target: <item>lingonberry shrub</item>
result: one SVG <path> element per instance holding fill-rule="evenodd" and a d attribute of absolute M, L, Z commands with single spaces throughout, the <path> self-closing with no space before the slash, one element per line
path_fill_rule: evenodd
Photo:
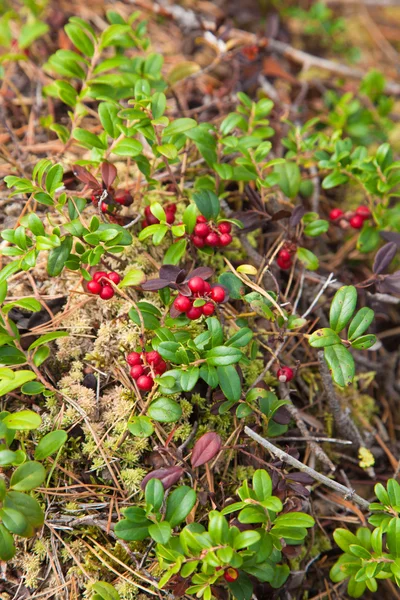
<path fill-rule="evenodd" d="M 373 453 L 360 443 L 364 426 L 377 440 L 394 469 L 393 452 L 387 444 L 395 439 L 396 423 L 389 418 L 390 403 L 385 398 L 385 420 L 378 419 L 371 394 L 397 393 L 394 377 L 382 377 L 379 367 L 390 351 L 380 330 L 394 313 L 400 291 L 397 249 L 400 246 L 399 208 L 395 201 L 400 181 L 398 157 L 385 136 L 391 103 L 384 92 L 386 82 L 368 74 L 353 100 L 332 90 L 319 100 L 328 109 L 311 119 L 267 97 L 269 82 L 260 77 L 261 89 L 229 96 L 230 114 L 222 114 L 224 103 L 213 102 L 221 113 L 215 118 L 208 104 L 192 109 L 180 103 L 180 85 L 195 84 L 196 64 L 165 77 L 162 56 L 150 50 L 144 20 L 135 12 L 129 18 L 107 12 L 108 26 L 72 17 L 61 35 L 62 48 L 47 57 L 41 100 L 14 98 L 16 82 L 36 72 L 39 62 L 30 63 L 19 79 L 4 68 L 3 101 L 12 95 L 12 121 L 34 105 L 28 122 L 19 130 L 31 134 L 36 105 L 41 112 L 38 128 L 58 152 L 51 156 L 26 160 L 25 155 L 5 154 L 10 202 L 22 205 L 20 217 L 2 232 L 0 273 L 0 393 L 7 409 L 0 413 L 0 559 L 9 561 L 24 546 L 12 536 L 31 537 L 43 524 L 45 506 L 48 523 L 37 540 L 53 549 L 57 539 L 65 543 L 65 556 L 50 561 L 58 580 L 64 559 L 78 572 L 76 586 L 91 583 L 95 596 L 109 600 L 118 594 L 106 581 L 93 584 L 93 577 L 116 578 L 158 594 L 162 587 L 175 596 L 248 599 L 291 594 L 290 572 L 307 577 L 315 561 L 303 562 L 323 553 L 318 569 L 330 567 L 333 582 L 348 581 L 349 595 L 375 591 L 379 578 L 400 585 L 397 544 L 398 485 L 392 481 L 375 489 L 380 505 L 372 504 L 371 530 L 363 527 L 354 535 L 341 529 L 333 533 L 318 490 L 318 503 L 312 505 L 314 480 L 334 486 L 346 499 L 330 498 L 342 516 L 350 509 L 361 519 L 366 502 L 335 480 L 322 476 L 344 458 L 339 444 L 371 452 L 369 465 L 357 461 L 356 481 L 364 469 L 372 469 Z M 257 39 L 247 46 L 231 37 L 230 29 L 215 38 L 216 59 L 253 60 L 262 55 L 269 46 Z M 333 567 L 321 536 L 331 535 L 344 554 Z M 307 537 L 314 511 L 323 528 Z M 268 446 L 273 458 L 254 439 L 277 442 Z M 325 591 L 306 584 L 306 593 L 318 596 Z M 203 42 L 212 45 L 215 35 L 207 31 Z M 122 556 L 114 536 L 126 543 Z M 97 553 L 94 568 L 86 551 Z M 39 461 L 49 459 L 47 476 Z M 381 462 L 378 476 L 384 478 L 387 472 Z M 21 569 L 23 554 L 11 568 Z M 20 59 L 6 56 L 16 67 Z M 17 42 L 24 49 L 24 34 Z"/>

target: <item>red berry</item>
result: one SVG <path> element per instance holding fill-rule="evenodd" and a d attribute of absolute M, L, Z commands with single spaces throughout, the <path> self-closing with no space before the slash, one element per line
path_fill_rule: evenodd
<path fill-rule="evenodd" d="M 175 214 L 174 213 L 170 211 L 166 211 L 166 221 L 169 225 L 170 224 L 174 223 L 175 218 Z"/>
<path fill-rule="evenodd" d="M 356 215 L 357 215 L 361 216 L 364 220 L 370 218 L 371 214 L 369 207 L 362 205 L 356 209 Z"/>
<path fill-rule="evenodd" d="M 204 287 L 203 294 L 209 294 L 211 291 L 211 285 L 206 281 L 204 281 Z"/>
<path fill-rule="evenodd" d="M 136 380 L 137 379 L 144 373 L 144 368 L 141 364 L 137 364 L 137 365 L 132 366 L 130 370 L 130 374 L 132 377 L 132 378 Z"/>
<path fill-rule="evenodd" d="M 103 271 L 99 271 L 95 273 L 94 273 L 93 277 L 93 281 L 97 282 L 101 280 L 102 278 L 107 276 L 107 273 Z"/>
<path fill-rule="evenodd" d="M 329 218 L 331 221 L 335 221 L 342 217 L 344 214 L 344 213 L 341 209 L 337 208 L 333 209 L 332 209 L 329 214 Z"/>
<path fill-rule="evenodd" d="M 228 233 L 221 233 L 219 241 L 221 246 L 225 246 L 229 245 L 232 241 L 232 236 Z"/>
<path fill-rule="evenodd" d="M 103 202 L 101 204 L 101 210 L 104 214 L 105 213 L 108 211 L 108 207 L 107 203 Z"/>
<path fill-rule="evenodd" d="M 161 357 L 159 353 L 156 351 L 154 350 L 146 353 L 146 357 L 147 363 L 151 365 L 155 365 L 158 364 L 161 359 Z"/>
<path fill-rule="evenodd" d="M 191 300 L 187 297 L 180 294 L 179 294 L 174 301 L 173 306 L 180 312 L 185 312 L 191 308 L 192 304 Z"/>
<path fill-rule="evenodd" d="M 135 366 L 141 364 L 142 361 L 141 358 L 140 354 L 137 352 L 132 352 L 127 355 L 127 363 L 131 366 Z"/>
<path fill-rule="evenodd" d="M 153 382 L 154 384 L 152 377 L 151 377 L 147 375 L 141 375 L 137 380 L 137 385 L 139 389 L 145 391 L 150 391 L 153 386 Z"/>
<path fill-rule="evenodd" d="M 142 223 L 142 229 L 143 229 L 149 226 L 149 224 L 147 220 L 145 218 Z"/>
<path fill-rule="evenodd" d="M 128 191 L 117 191 L 114 198 L 117 203 L 124 206 L 129 206 L 133 203 L 133 199 L 131 195 Z"/>
<path fill-rule="evenodd" d="M 220 303 L 225 299 L 225 290 L 221 286 L 217 286 L 211 289 L 211 297 L 215 302 Z"/>
<path fill-rule="evenodd" d="M 285 249 L 282 249 L 279 253 L 279 258 L 281 258 L 281 260 L 287 262 L 291 261 L 291 253 Z"/>
<path fill-rule="evenodd" d="M 203 314 L 202 307 L 192 307 L 186 312 L 186 316 L 191 320 L 195 320 L 199 319 L 202 315 Z"/>
<path fill-rule="evenodd" d="M 102 289 L 99 294 L 101 299 L 106 300 L 107 300 L 111 299 L 114 295 L 114 291 L 112 287 L 108 285 L 104 285 Z"/>
<path fill-rule="evenodd" d="M 205 239 L 205 243 L 210 246 L 218 246 L 219 244 L 219 237 L 216 233 L 212 232 L 210 233 L 209 233 Z"/>
<path fill-rule="evenodd" d="M 106 278 L 111 281 L 115 284 L 117 285 L 120 283 L 121 279 L 121 277 L 117 272 L 113 271 L 109 273 L 108 273 Z"/>
<path fill-rule="evenodd" d="M 229 582 L 233 582 L 237 580 L 239 576 L 239 573 L 237 569 L 230 567 L 224 571 L 224 577 L 225 581 Z"/>
<path fill-rule="evenodd" d="M 148 215 L 152 214 L 150 208 L 150 206 L 146 206 L 144 210 L 146 216 L 150 216 Z"/>
<path fill-rule="evenodd" d="M 228 234 L 231 232 L 231 227 L 232 229 L 231 223 L 227 222 L 221 222 L 218 226 L 218 228 L 221 233 Z"/>
<path fill-rule="evenodd" d="M 280 382 L 284 383 L 288 382 L 292 380 L 294 376 L 293 370 L 289 367 L 286 366 L 279 368 L 277 372 L 277 378 L 278 378 Z"/>
<path fill-rule="evenodd" d="M 168 203 L 165 207 L 165 211 L 168 212 L 173 212 L 171 213 L 175 214 L 177 209 L 177 205 L 174 203 Z"/>
<path fill-rule="evenodd" d="M 154 370 L 157 375 L 162 375 L 167 369 L 167 365 L 165 361 L 164 360 L 160 360 L 154 367 Z"/>
<path fill-rule="evenodd" d="M 288 261 L 284 260 L 279 256 L 277 260 L 277 263 L 281 270 L 286 270 L 290 269 L 291 265 L 292 265 L 291 260 Z"/>
<path fill-rule="evenodd" d="M 204 238 L 210 233 L 210 229 L 208 225 L 205 223 L 199 223 L 195 226 L 194 230 L 194 234 L 199 237 Z"/>
<path fill-rule="evenodd" d="M 198 223 L 207 223 L 207 219 L 202 215 L 198 215 L 200 216 L 197 216 L 196 221 Z"/>
<path fill-rule="evenodd" d="M 98 294 L 100 293 L 102 289 L 102 285 L 98 282 L 94 280 L 93 280 L 89 282 L 88 281 L 87 287 L 88 291 L 93 294 Z"/>
<path fill-rule="evenodd" d="M 353 229 L 361 229 L 363 225 L 364 221 L 363 217 L 361 217 L 361 216 L 357 214 L 350 218 L 349 223 Z"/>
<path fill-rule="evenodd" d="M 147 222 L 151 225 L 158 224 L 160 223 L 159 219 L 157 219 L 151 212 L 148 216 L 147 214 Z"/>
<path fill-rule="evenodd" d="M 204 281 L 201 277 L 195 276 L 188 281 L 188 286 L 193 293 L 197 293 L 202 294 L 204 290 Z"/>
<path fill-rule="evenodd" d="M 206 304 L 202 306 L 202 310 L 204 315 L 207 316 L 211 316 L 215 311 L 215 307 L 213 303 L 209 302 L 206 303 Z"/>
<path fill-rule="evenodd" d="M 204 246 L 205 244 L 205 239 L 198 236 L 192 235 L 191 238 L 192 241 L 195 246 L 196 247 L 200 248 Z"/>

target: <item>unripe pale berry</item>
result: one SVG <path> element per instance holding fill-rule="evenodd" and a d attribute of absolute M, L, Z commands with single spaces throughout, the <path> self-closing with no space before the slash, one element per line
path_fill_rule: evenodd
<path fill-rule="evenodd" d="M 210 302 L 207 303 L 201 307 L 204 315 L 207 316 L 211 316 L 215 311 L 215 305 Z"/>
<path fill-rule="evenodd" d="M 195 276 L 188 281 L 188 286 L 193 293 L 197 293 L 202 294 L 204 290 L 204 281 L 201 277 Z"/>
<path fill-rule="evenodd" d="M 112 287 L 108 285 L 105 285 L 100 292 L 99 297 L 104 300 L 108 300 L 112 298 L 114 295 L 114 291 Z"/>
<path fill-rule="evenodd" d="M 186 312 L 186 316 L 191 320 L 195 320 L 199 319 L 202 315 L 203 314 L 202 309 L 201 307 L 192 307 Z"/>
<path fill-rule="evenodd" d="M 225 246 L 229 245 L 232 241 L 232 236 L 228 233 L 221 233 L 219 240 L 221 246 Z"/>
<path fill-rule="evenodd" d="M 231 227 L 232 229 L 231 223 L 227 222 L 221 222 L 218 226 L 218 228 L 221 233 L 228 234 L 231 232 Z"/>
<path fill-rule="evenodd" d="M 342 217 L 344 214 L 344 213 L 341 209 L 337 208 L 335 208 L 331 210 L 329 214 L 329 218 L 331 221 L 335 221 Z"/>
<path fill-rule="evenodd" d="M 144 374 L 144 368 L 141 364 L 137 364 L 137 365 L 132 366 L 130 370 L 130 374 L 132 377 L 132 378 L 136 380 L 137 379 Z"/>
<path fill-rule="evenodd" d="M 350 218 L 349 223 L 352 228 L 357 229 L 361 229 L 363 225 L 364 221 L 363 217 L 361 217 L 361 216 L 357 214 Z"/>
<path fill-rule="evenodd" d="M 98 294 L 100 293 L 102 289 L 102 285 L 98 282 L 93 280 L 89 282 L 88 281 L 87 287 L 88 291 L 93 294 Z"/>
<path fill-rule="evenodd" d="M 370 211 L 369 207 L 362 205 L 356 209 L 356 214 L 360 216 L 365 220 L 365 219 L 369 219 L 371 215 L 371 211 Z"/>
<path fill-rule="evenodd" d="M 199 223 L 195 226 L 194 230 L 194 234 L 199 237 L 204 238 L 210 233 L 210 229 L 208 225 L 205 223 Z"/>
<path fill-rule="evenodd" d="M 106 277 L 108 279 L 117 285 L 120 283 L 121 279 L 121 277 L 117 272 L 113 271 L 109 273 L 108 273 Z"/>
<path fill-rule="evenodd" d="M 137 352 L 132 352 L 127 355 L 127 363 L 131 366 L 133 366 L 141 364 L 141 357 L 139 353 Z"/>
<path fill-rule="evenodd" d="M 146 375 L 141 375 L 137 380 L 137 385 L 140 390 L 144 391 L 148 391 L 152 389 L 153 385 L 153 380 L 150 376 Z"/>
<path fill-rule="evenodd" d="M 285 366 L 280 368 L 279 368 L 277 372 L 277 377 L 280 382 L 284 383 L 288 382 L 292 380 L 294 376 L 294 372 L 293 371 L 290 367 Z"/>
<path fill-rule="evenodd" d="M 181 295 L 178 295 L 173 304 L 176 309 L 180 312 L 185 312 L 191 308 L 192 304 L 191 300 L 187 297 L 180 294 Z"/>
<path fill-rule="evenodd" d="M 224 577 L 225 581 L 229 582 L 233 582 L 237 580 L 239 576 L 239 573 L 237 569 L 230 567 L 224 571 Z"/>
<path fill-rule="evenodd" d="M 157 351 L 153 350 L 146 353 L 146 359 L 148 364 L 153 365 L 158 364 L 161 359 L 161 357 L 159 353 Z"/>
<path fill-rule="evenodd" d="M 220 303 L 225 299 L 225 289 L 219 286 L 217 286 L 211 289 L 211 297 L 215 302 Z"/>

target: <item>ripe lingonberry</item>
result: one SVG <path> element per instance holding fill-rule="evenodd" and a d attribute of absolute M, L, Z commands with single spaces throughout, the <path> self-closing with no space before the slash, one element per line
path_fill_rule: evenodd
<path fill-rule="evenodd" d="M 204 238 L 210 233 L 210 229 L 208 225 L 205 223 L 199 223 L 195 226 L 194 230 L 194 234 L 199 237 Z"/>
<path fill-rule="evenodd" d="M 187 318 L 188 318 L 191 320 L 195 320 L 199 319 L 202 315 L 202 308 L 200 307 L 191 307 L 186 313 Z"/>
<path fill-rule="evenodd" d="M 335 221 L 342 217 L 344 214 L 344 213 L 341 209 L 337 208 L 333 209 L 332 209 L 329 214 L 329 218 L 331 221 Z"/>
<path fill-rule="evenodd" d="M 166 214 L 166 220 L 167 224 L 173 224 L 175 219 L 175 214 L 173 212 L 169 211 L 167 211 Z"/>
<path fill-rule="evenodd" d="M 102 285 L 98 282 L 94 280 L 93 280 L 89 282 L 88 281 L 87 287 L 88 291 L 93 294 L 98 294 L 100 293 L 102 289 Z"/>
<path fill-rule="evenodd" d="M 153 381 L 152 377 L 151 377 L 147 375 L 141 375 L 137 380 L 137 385 L 140 390 L 145 391 L 150 391 L 153 386 L 154 381 Z"/>
<path fill-rule="evenodd" d="M 158 364 L 161 359 L 161 357 L 159 353 L 157 351 L 153 350 L 146 353 L 146 357 L 147 363 L 151 365 L 155 365 Z"/>
<path fill-rule="evenodd" d="M 215 302 L 219 303 L 223 302 L 223 301 L 225 297 L 225 290 L 221 286 L 217 286 L 211 289 L 211 297 Z"/>
<path fill-rule="evenodd" d="M 207 220 L 203 215 L 199 215 L 198 217 L 197 215 L 196 222 L 199 223 L 206 223 L 207 221 Z"/>
<path fill-rule="evenodd" d="M 101 205 L 101 210 L 104 214 L 105 213 L 108 211 L 108 206 L 106 202 L 102 202 Z"/>
<path fill-rule="evenodd" d="M 215 305 L 210 302 L 208 302 L 202 306 L 202 311 L 205 316 L 211 316 L 215 311 Z"/>
<path fill-rule="evenodd" d="M 291 259 L 288 261 L 281 258 L 283 257 L 278 256 L 277 261 L 278 266 L 283 270 L 289 270 L 292 264 Z"/>
<path fill-rule="evenodd" d="M 283 261 L 287 262 L 291 261 L 292 256 L 290 252 L 288 251 L 289 250 L 283 249 L 279 251 L 279 256 L 282 260 Z"/>
<path fill-rule="evenodd" d="M 277 377 L 280 382 L 284 383 L 288 382 L 292 380 L 294 376 L 294 372 L 293 371 L 290 367 L 285 366 L 280 368 L 279 368 L 277 372 Z"/>
<path fill-rule="evenodd" d="M 114 270 L 106 275 L 106 278 L 113 282 L 113 283 L 117 285 L 119 284 L 121 280 L 121 276 L 117 273 Z"/>
<path fill-rule="evenodd" d="M 228 233 L 222 233 L 220 236 L 219 241 L 221 246 L 225 246 L 229 245 L 232 241 L 232 236 Z"/>
<path fill-rule="evenodd" d="M 188 281 L 188 286 L 193 293 L 197 293 L 202 294 L 204 290 L 204 281 L 201 277 L 195 276 Z"/>
<path fill-rule="evenodd" d="M 102 278 L 107 276 L 107 273 L 103 271 L 99 271 L 95 273 L 94 272 L 93 279 L 96 282 L 100 281 Z"/>
<path fill-rule="evenodd" d="M 137 352 L 132 352 L 127 355 L 127 363 L 131 366 L 135 366 L 141 364 L 141 357 L 139 353 Z"/>
<path fill-rule="evenodd" d="M 160 223 L 159 219 L 155 217 L 151 212 L 147 217 L 146 219 L 149 225 L 159 224 Z"/>
<path fill-rule="evenodd" d="M 99 294 L 100 298 L 104 300 L 106 300 L 111 299 L 114 295 L 114 291 L 112 287 L 108 285 L 104 285 L 102 289 Z"/>
<path fill-rule="evenodd" d="M 237 580 L 239 576 L 239 573 L 237 569 L 230 567 L 224 571 L 224 577 L 225 581 L 229 582 L 233 582 Z"/>
<path fill-rule="evenodd" d="M 221 233 L 228 234 L 231 232 L 231 227 L 232 229 L 231 223 L 227 222 L 221 222 L 218 226 L 218 228 Z"/>
<path fill-rule="evenodd" d="M 174 203 L 168 203 L 165 207 L 165 211 L 168 212 L 173 212 L 171 213 L 175 214 L 177 209 L 177 205 Z"/>
<path fill-rule="evenodd" d="M 219 244 L 219 236 L 214 232 L 210 232 L 205 239 L 206 244 L 210 246 L 218 246 Z"/>
<path fill-rule="evenodd" d="M 157 375 L 161 375 L 162 374 L 166 371 L 167 367 L 167 365 L 165 361 L 161 359 L 155 366 L 154 364 L 154 370 Z"/>
<path fill-rule="evenodd" d="M 186 296 L 184 296 L 180 294 L 181 295 L 178 295 L 173 304 L 176 310 L 180 312 L 185 312 L 191 308 L 192 304 L 191 300 Z"/>
<path fill-rule="evenodd" d="M 211 289 L 211 285 L 206 281 L 204 281 L 204 287 L 203 294 L 207 295 L 208 294 L 210 293 Z"/>
<path fill-rule="evenodd" d="M 361 229 L 363 225 L 364 221 L 363 217 L 361 217 L 361 216 L 357 214 L 350 218 L 349 223 L 353 229 Z"/>
<path fill-rule="evenodd" d="M 364 220 L 367 219 L 369 219 L 371 215 L 371 212 L 368 206 L 360 205 L 356 210 L 356 215 L 357 215 L 361 216 Z"/>
<path fill-rule="evenodd" d="M 144 368 L 141 364 L 137 364 L 137 365 L 132 366 L 130 370 L 130 374 L 132 377 L 132 378 L 136 380 L 137 379 L 144 374 Z"/>
<path fill-rule="evenodd" d="M 196 247 L 201 248 L 205 245 L 205 239 L 199 236 L 193 235 L 192 234 L 191 239 L 193 243 Z"/>
<path fill-rule="evenodd" d="M 117 203 L 123 206 L 129 206 L 133 203 L 133 199 L 131 195 L 128 191 L 117 190 L 117 191 L 114 198 L 116 203 Z"/>

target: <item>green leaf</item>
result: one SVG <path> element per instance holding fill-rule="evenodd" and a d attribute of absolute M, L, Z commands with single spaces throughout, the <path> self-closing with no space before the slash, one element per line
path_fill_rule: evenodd
<path fill-rule="evenodd" d="M 114 153 L 120 156 L 135 157 L 139 155 L 143 149 L 142 144 L 138 140 L 130 138 L 126 138 L 119 141 L 113 149 L 113 153 Z"/>
<path fill-rule="evenodd" d="M 6 378 L 4 379 L 0 379 L 0 397 L 4 396 L 15 389 L 36 378 L 36 374 L 31 371 L 25 370 L 22 370 L 15 372 L 13 379 Z M 1 378 L 1 372 L 0 375 Z"/>
<path fill-rule="evenodd" d="M 187 371 L 182 371 L 180 382 L 181 387 L 184 392 L 187 392 L 192 390 L 196 384 L 199 378 L 200 370 L 198 366 L 193 366 L 186 370 Z"/>
<path fill-rule="evenodd" d="M 147 482 L 145 490 L 145 497 L 146 503 L 151 505 L 155 511 L 159 511 L 162 505 L 164 498 L 164 488 L 162 483 L 159 479 L 153 478 Z"/>
<path fill-rule="evenodd" d="M 93 591 L 99 596 L 95 596 L 93 600 L 120 600 L 120 596 L 113 586 L 105 582 L 96 582 L 92 587 Z"/>
<path fill-rule="evenodd" d="M 368 226 L 364 225 L 363 229 L 361 231 L 357 241 L 357 249 L 363 253 L 367 253 L 372 251 L 376 249 L 379 244 L 381 240 L 380 234 L 376 227 L 372 226 Z"/>
<path fill-rule="evenodd" d="M 325 189 L 330 189 L 332 188 L 348 182 L 349 180 L 348 176 L 343 174 L 338 171 L 333 172 L 323 179 L 322 184 L 322 188 Z"/>
<path fill-rule="evenodd" d="M 208 220 L 215 219 L 218 217 L 220 210 L 220 203 L 218 197 L 215 193 L 210 190 L 200 190 L 202 191 L 194 192 L 193 199 L 198 209 L 203 216 Z"/>
<path fill-rule="evenodd" d="M 119 41 L 123 40 L 126 34 L 132 31 L 130 25 L 118 24 L 112 24 L 106 29 L 102 32 L 100 40 L 100 49 L 113 45 L 117 45 Z"/>
<path fill-rule="evenodd" d="M 36 312 L 40 311 L 42 307 L 39 301 L 33 298 L 21 298 L 21 299 L 14 301 L 3 306 L 3 312 L 8 313 L 13 307 L 17 306 L 29 311 Z"/>
<path fill-rule="evenodd" d="M 167 500 L 166 513 L 165 518 L 173 528 L 175 527 L 185 519 L 191 511 L 195 504 L 197 497 L 195 491 L 187 486 L 180 486 L 170 494 Z"/>
<path fill-rule="evenodd" d="M 177 265 L 185 254 L 187 247 L 187 239 L 181 239 L 170 245 L 167 251 L 164 256 L 163 260 L 163 264 Z"/>
<path fill-rule="evenodd" d="M 66 33 L 76 48 L 85 55 L 92 58 L 94 51 L 94 47 L 93 43 L 87 34 L 83 30 L 82 28 L 75 24 L 69 22 L 64 28 Z"/>
<path fill-rule="evenodd" d="M 163 208 L 159 202 L 154 203 L 150 205 L 150 210 L 153 215 L 161 222 L 165 222 L 166 218 L 166 216 L 165 212 Z"/>
<path fill-rule="evenodd" d="M 259 532 L 252 530 L 248 530 L 239 533 L 235 538 L 233 542 L 233 547 L 236 551 L 244 548 L 248 548 L 259 541 L 261 537 Z"/>
<path fill-rule="evenodd" d="M 156 523 L 150 525 L 148 530 L 150 535 L 154 541 L 160 544 L 166 544 L 171 537 L 172 533 L 170 524 L 165 521 L 164 522 Z"/>
<path fill-rule="evenodd" d="M 230 298 L 235 299 L 242 299 L 245 293 L 245 286 L 241 280 L 232 273 L 223 273 L 218 277 L 218 282 L 222 285 L 226 287 L 229 291 Z"/>
<path fill-rule="evenodd" d="M 13 365 L 24 364 L 27 360 L 25 354 L 13 346 L 5 346 L 0 348 L 0 364 L 5 365 Z"/>
<path fill-rule="evenodd" d="M 312 222 L 308 224 L 307 224 L 304 230 L 305 235 L 309 236 L 310 237 L 316 237 L 328 231 L 329 227 L 329 222 L 325 220 L 316 220 Z"/>
<path fill-rule="evenodd" d="M 299 247 L 296 254 L 300 262 L 303 263 L 306 268 L 313 271 L 318 269 L 319 263 L 318 259 L 314 253 L 307 249 L 302 247 Z"/>
<path fill-rule="evenodd" d="M 372 334 L 368 334 L 360 337 L 354 340 L 351 344 L 353 348 L 363 350 L 370 348 L 375 345 L 377 340 L 376 336 Z"/>
<path fill-rule="evenodd" d="M 106 146 L 104 142 L 96 135 L 84 129 L 79 128 L 75 128 L 72 132 L 72 137 L 76 140 L 83 146 L 89 149 L 96 148 L 101 150 L 105 150 Z"/>
<path fill-rule="evenodd" d="M 34 456 L 35 460 L 42 460 L 54 454 L 67 442 L 68 436 L 66 432 L 62 430 L 57 430 L 48 433 L 40 440 L 35 450 Z"/>
<path fill-rule="evenodd" d="M 120 288 L 131 286 L 137 286 L 144 282 L 146 278 L 143 272 L 139 269 L 132 269 L 125 275 L 123 279 L 119 285 Z"/>
<path fill-rule="evenodd" d="M 3 420 L 3 422 L 9 429 L 16 430 L 28 430 L 37 429 L 41 425 L 42 421 L 41 417 L 36 413 L 30 410 L 24 410 L 7 415 Z"/>
<path fill-rule="evenodd" d="M 46 34 L 49 30 L 48 24 L 41 20 L 35 20 L 29 22 L 21 28 L 18 38 L 18 46 L 20 50 L 28 48 L 32 45 L 34 41 Z"/>
<path fill-rule="evenodd" d="M 148 409 L 148 415 L 156 421 L 166 423 L 175 422 L 179 420 L 182 415 L 182 410 L 179 404 L 173 400 L 169 398 L 165 397 L 161 397 L 151 403 Z"/>
<path fill-rule="evenodd" d="M 148 535 L 148 528 L 151 522 L 144 517 L 140 522 L 134 522 L 128 519 L 123 519 L 117 522 L 114 529 L 115 535 L 119 538 L 129 542 L 134 541 L 140 541 L 145 539 Z"/>
<path fill-rule="evenodd" d="M 354 360 L 350 352 L 342 345 L 337 344 L 324 348 L 324 356 L 332 375 L 334 381 L 341 387 L 346 387 L 352 383 L 355 373 L 355 367 Z"/>
<path fill-rule="evenodd" d="M 323 328 L 314 332 L 309 338 L 309 344 L 313 347 L 319 348 L 324 347 L 330 346 L 334 344 L 341 344 L 341 340 L 335 331 L 329 328 Z"/>
<path fill-rule="evenodd" d="M 15 555 L 15 549 L 13 541 L 13 537 L 1 523 L 0 525 L 0 556 L 1 560 L 6 561 L 10 560 Z"/>
<path fill-rule="evenodd" d="M 252 340 L 253 336 L 253 332 L 250 328 L 246 327 L 242 327 L 241 329 L 230 338 L 226 341 L 226 346 L 231 346 L 236 348 L 240 348 L 245 346 Z"/>
<path fill-rule="evenodd" d="M 338 333 L 344 329 L 351 318 L 356 307 L 357 301 L 357 289 L 353 286 L 342 286 L 336 293 L 331 303 L 329 318 L 331 328 Z"/>
<path fill-rule="evenodd" d="M 368 328 L 372 322 L 374 317 L 374 311 L 368 307 L 364 307 L 358 311 L 352 320 L 349 326 L 348 333 L 348 339 L 351 341 L 357 338 L 363 334 Z"/>
<path fill-rule="evenodd" d="M 189 130 L 197 126 L 196 120 L 188 118 L 181 118 L 173 121 L 164 129 L 163 134 L 163 138 L 169 136 L 179 134 Z"/>
<path fill-rule="evenodd" d="M 29 528 L 28 523 L 23 514 L 15 509 L 7 508 L 2 508 L 0 511 L 0 518 L 5 527 L 11 532 L 18 535 L 22 536 L 26 533 Z"/>
<path fill-rule="evenodd" d="M 217 346 L 206 352 L 205 357 L 208 365 L 215 366 L 225 366 L 233 364 L 239 362 L 242 357 L 242 353 L 239 349 L 231 347 L 225 346 Z"/>
<path fill-rule="evenodd" d="M 56 332 L 51 332 L 47 334 L 42 335 L 29 346 L 28 351 L 29 351 L 40 346 L 56 339 L 58 339 L 64 337 L 68 337 L 69 333 L 70 332 L 64 331 L 54 331 Z"/>
<path fill-rule="evenodd" d="M 236 369 L 233 365 L 229 365 L 225 366 L 218 366 L 217 369 L 218 381 L 222 391 L 227 399 L 232 402 L 236 402 L 240 399 L 242 390 L 241 387 L 241 381 Z"/>
<path fill-rule="evenodd" d="M 131 434 L 137 437 L 144 438 L 151 436 L 154 432 L 154 428 L 149 418 L 145 416 L 134 416 L 129 420 L 127 426 Z"/>
<path fill-rule="evenodd" d="M 263 469 L 259 469 L 254 472 L 252 483 L 254 491 L 258 501 L 262 502 L 266 500 L 271 497 L 272 491 L 272 482 L 271 478 L 267 472 Z"/>
<path fill-rule="evenodd" d="M 61 243 L 59 247 L 53 248 L 50 252 L 48 258 L 47 270 L 49 275 L 54 277 L 59 275 L 62 271 L 69 257 L 72 247 L 73 242 L 72 237 L 66 237 Z"/>
<path fill-rule="evenodd" d="M 182 220 L 186 228 L 187 233 L 190 234 L 192 233 L 196 224 L 196 205 L 194 204 L 189 204 L 186 208 L 183 214 Z"/>
<path fill-rule="evenodd" d="M 166 108 L 166 95 L 161 92 L 156 92 L 152 97 L 151 104 L 151 108 L 153 116 L 156 119 L 160 118 L 164 113 Z"/>
<path fill-rule="evenodd" d="M 289 512 L 278 516 L 274 521 L 274 526 L 285 527 L 294 527 L 309 528 L 315 526 L 315 521 L 312 516 L 305 513 L 299 512 Z"/>
<path fill-rule="evenodd" d="M 22 513 L 30 525 L 35 528 L 42 527 L 44 520 L 44 515 L 38 501 L 27 494 L 15 491 L 8 491 L 4 500 L 3 507 L 14 509 Z"/>
<path fill-rule="evenodd" d="M 288 197 L 292 199 L 298 194 L 301 181 L 301 175 L 300 170 L 298 166 L 295 162 L 286 162 L 283 164 L 279 164 L 274 166 L 274 171 L 279 177 L 278 184 L 283 193 Z"/>
<path fill-rule="evenodd" d="M 29 491 L 41 485 L 45 478 L 46 472 L 44 468 L 40 463 L 32 461 L 28 461 L 17 468 L 12 475 L 10 482 L 10 486 L 13 490 L 22 492 Z"/>
<path fill-rule="evenodd" d="M 108 135 L 113 139 L 117 138 L 120 132 L 120 131 L 117 125 L 122 121 L 118 117 L 119 107 L 109 102 L 101 102 L 98 107 L 98 112 L 101 124 Z"/>
<path fill-rule="evenodd" d="M 253 585 L 248 577 L 244 573 L 240 573 L 239 577 L 236 581 L 228 583 L 228 587 L 231 592 L 233 596 L 236 600 L 251 600 L 253 593 Z"/>

